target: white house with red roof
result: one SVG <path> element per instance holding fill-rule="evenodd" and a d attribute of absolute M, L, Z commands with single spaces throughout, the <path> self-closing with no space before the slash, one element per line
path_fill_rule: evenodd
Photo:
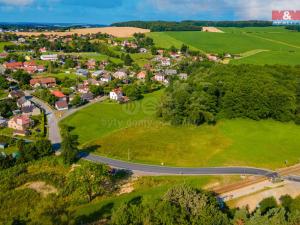
<path fill-rule="evenodd" d="M 113 90 L 109 93 L 111 94 L 109 95 L 111 100 L 120 101 L 122 101 L 123 97 L 123 93 L 121 88 L 117 88 Z"/>

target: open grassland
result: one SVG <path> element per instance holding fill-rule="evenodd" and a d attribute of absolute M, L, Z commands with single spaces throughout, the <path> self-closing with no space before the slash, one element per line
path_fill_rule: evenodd
<path fill-rule="evenodd" d="M 42 34 L 46 35 L 47 36 L 52 35 L 63 36 L 67 36 L 75 34 L 83 35 L 101 33 L 105 33 L 113 36 L 122 38 L 125 37 L 132 37 L 134 33 L 146 33 L 150 32 L 150 30 L 132 27 L 104 27 L 102 28 L 89 28 L 75 29 L 65 32 L 17 32 L 18 35 L 31 36 L 38 36 Z"/>
<path fill-rule="evenodd" d="M 181 46 L 183 42 L 195 49 L 201 50 L 208 53 L 228 53 L 241 55 L 243 59 L 231 60 L 231 63 L 271 64 L 282 64 L 295 65 L 299 64 L 300 46 L 300 32 L 295 32 L 287 30 L 282 27 L 263 27 L 265 28 L 254 27 L 250 28 L 219 28 L 225 33 L 197 32 L 190 31 L 188 32 L 171 32 L 153 33 L 147 34 L 152 37 L 157 45 L 167 48 L 173 45 L 177 47 Z"/>
<path fill-rule="evenodd" d="M 79 136 L 79 140 L 83 148 L 91 150 L 96 154 L 135 162 L 150 163 L 159 165 L 174 166 L 200 167 L 205 166 L 249 166 L 264 167 L 273 169 L 285 166 L 285 160 L 288 160 L 288 164 L 294 164 L 299 162 L 300 157 L 299 153 L 300 143 L 299 135 L 300 127 L 292 123 L 283 123 L 272 121 L 255 121 L 243 119 L 221 121 L 215 126 L 204 125 L 199 127 L 191 126 L 181 126 L 175 127 L 155 119 L 155 106 L 161 92 L 147 95 L 143 100 L 126 105 L 121 105 L 113 103 L 99 103 L 84 109 L 61 122 L 74 128 L 73 133 Z"/>

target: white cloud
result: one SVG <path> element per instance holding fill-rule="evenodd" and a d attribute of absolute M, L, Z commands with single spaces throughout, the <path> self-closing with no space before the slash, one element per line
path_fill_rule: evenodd
<path fill-rule="evenodd" d="M 300 10 L 300 1 L 298 0 L 247 0 L 249 1 L 241 0 L 225 0 L 225 4 L 234 9 L 235 14 L 238 18 L 243 19 L 271 19 L 271 11 L 274 10 Z"/>
<path fill-rule="evenodd" d="M 30 5 L 35 1 L 33 0 L 0 0 L 0 5 L 13 6 L 17 6 L 21 7 Z"/>
<path fill-rule="evenodd" d="M 204 13 L 210 13 L 218 15 L 228 12 L 228 10 L 234 14 L 238 19 L 271 19 L 271 10 L 283 10 L 287 9 L 294 10 L 300 10 L 300 0 L 146 0 L 147 4 L 152 6 L 155 9 L 161 12 L 170 12 L 179 15 L 183 14 L 189 16 L 187 15 L 192 15 Z"/>

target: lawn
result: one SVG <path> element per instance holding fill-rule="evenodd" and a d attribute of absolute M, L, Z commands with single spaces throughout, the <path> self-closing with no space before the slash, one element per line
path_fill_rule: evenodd
<path fill-rule="evenodd" d="M 75 128 L 73 133 L 79 135 L 79 140 L 82 146 L 94 140 L 98 140 L 99 138 L 110 134 L 116 131 L 127 127 L 131 127 L 135 125 L 151 123 L 155 118 L 155 110 L 157 102 L 161 95 L 162 91 L 159 91 L 154 93 L 148 94 L 140 101 L 132 102 L 128 104 L 119 104 L 112 102 L 107 101 L 102 103 L 97 103 L 91 106 L 77 112 L 61 122 L 61 124 L 66 124 L 70 126 Z"/>
<path fill-rule="evenodd" d="M 61 73 L 46 73 L 38 74 L 37 77 L 42 76 L 48 77 L 52 77 L 56 78 L 60 80 L 62 80 L 66 78 L 71 78 L 69 79 L 77 80 L 78 78 L 83 79 L 85 79 L 85 77 L 76 75 L 75 73 L 68 73 L 70 74 L 63 72 L 59 72 Z"/>
<path fill-rule="evenodd" d="M 155 119 L 155 103 L 162 92 L 157 92 L 145 96 L 144 100 L 125 105 L 121 105 L 109 102 L 96 104 L 82 110 L 61 122 L 74 127 L 73 133 L 79 136 L 81 147 L 92 147 L 95 154 L 136 162 L 149 163 L 158 165 L 175 166 L 200 167 L 205 166 L 252 166 L 269 168 L 273 169 L 285 166 L 285 160 L 288 160 L 288 164 L 294 164 L 299 162 L 300 156 L 298 149 L 300 148 L 300 138 L 299 140 L 300 127 L 292 123 L 282 123 L 270 120 L 264 121 L 255 121 L 243 119 L 219 121 L 216 126 L 205 125 L 198 127 L 193 126 L 175 127 Z"/>
<path fill-rule="evenodd" d="M 117 64 L 122 63 L 124 62 L 122 60 L 118 58 L 110 57 L 106 55 L 98 53 L 88 52 L 85 53 L 66 53 L 67 55 L 71 55 L 80 56 L 87 60 L 90 59 L 94 59 L 100 61 L 108 60 L 108 59 Z"/>
<path fill-rule="evenodd" d="M 246 55 L 250 52 L 251 54 L 246 57 L 242 60 L 231 60 L 232 63 L 270 64 L 282 64 L 295 65 L 299 64 L 300 46 L 300 33 L 287 30 L 282 27 L 267 27 L 265 28 L 254 27 L 250 28 L 221 28 L 225 33 L 214 33 L 193 31 L 181 32 L 156 32 L 148 34 L 150 36 L 154 39 L 155 43 L 159 46 L 168 48 L 172 45 L 179 47 L 183 42 L 194 49 L 202 50 L 208 53 L 226 53 Z"/>

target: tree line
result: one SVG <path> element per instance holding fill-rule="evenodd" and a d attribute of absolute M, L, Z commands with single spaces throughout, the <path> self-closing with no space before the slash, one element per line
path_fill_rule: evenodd
<path fill-rule="evenodd" d="M 216 123 L 217 119 L 228 118 L 249 118 L 254 120 L 271 119 L 284 122 L 291 121 L 295 121 L 298 125 L 300 121 L 300 88 L 299 84 L 300 74 L 300 67 L 281 66 L 229 65 L 217 65 L 212 64 L 208 65 L 188 66 L 181 69 L 194 72 L 187 81 L 172 80 L 163 97 L 157 111 L 158 116 L 175 125 L 182 124 L 194 124 L 199 125 L 205 123 Z"/>
<path fill-rule="evenodd" d="M 137 27 L 145 29 L 149 29 L 153 32 L 168 31 L 199 31 L 201 30 L 203 26 L 229 27 L 263 27 L 272 26 L 272 22 L 268 21 L 195 21 L 190 20 L 186 21 L 177 22 L 165 21 L 131 21 L 125 22 L 113 23 L 112 26 L 123 27 Z"/>
<path fill-rule="evenodd" d="M 276 225 L 298 225 L 300 222 L 300 198 L 293 199 L 288 195 L 280 197 L 280 206 L 273 197 L 267 198 L 260 202 L 258 208 L 253 212 L 249 212 L 247 208 L 237 209 L 229 209 L 225 204 L 218 200 L 213 194 L 206 191 L 196 189 L 186 185 L 170 188 L 160 199 L 148 199 L 138 198 L 122 204 L 112 213 L 111 223 L 115 225 L 123 225 L 130 224 L 134 225 L 143 224 L 190 225 L 188 224 L 215 225 Z"/>

